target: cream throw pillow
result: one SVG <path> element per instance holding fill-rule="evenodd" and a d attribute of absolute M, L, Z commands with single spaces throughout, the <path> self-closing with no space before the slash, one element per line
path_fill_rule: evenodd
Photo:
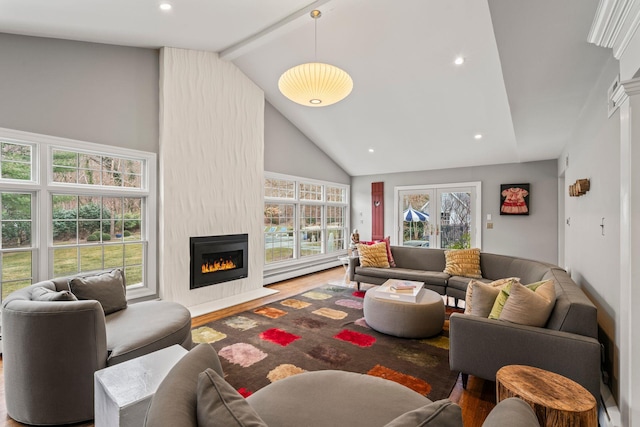
<path fill-rule="evenodd" d="M 502 288 L 500 294 L 496 299 L 490 313 L 488 317 L 491 319 L 499 319 L 504 306 L 510 295 L 511 288 L 512 284 L 508 283 L 507 285 Z M 524 286 L 530 290 L 535 291 L 540 286 L 547 282 L 551 282 L 551 280 L 542 280 L 544 281 L 535 282 Z"/>
<path fill-rule="evenodd" d="M 534 291 L 531 290 L 517 282 L 512 283 L 509 299 L 508 298 L 500 315 L 499 319 L 519 324 L 538 327 L 544 327 L 556 302 L 555 286 L 553 281 L 548 281 L 541 285 Z"/>
<path fill-rule="evenodd" d="M 474 302 L 473 295 L 476 284 L 487 286 L 497 289 L 496 295 L 492 301 L 485 314 L 481 316 L 485 317 L 489 317 L 488 316 L 499 293 L 499 291 L 512 281 L 519 281 L 520 279 L 516 277 L 507 278 L 499 279 L 487 284 L 473 279 L 470 280 L 467 287 L 465 299 L 465 309 L 464 313 L 469 314 L 480 315 L 472 313 Z M 485 307 L 483 307 L 478 309 L 484 314 Z"/>
<path fill-rule="evenodd" d="M 386 242 L 382 242 L 371 245 L 359 244 L 358 246 L 360 266 L 364 267 L 369 267 L 390 268 L 387 255 Z"/>
<path fill-rule="evenodd" d="M 446 265 L 444 272 L 454 276 L 460 276 L 474 278 L 482 278 L 480 266 L 480 249 L 467 249 L 451 250 L 445 251 Z"/>

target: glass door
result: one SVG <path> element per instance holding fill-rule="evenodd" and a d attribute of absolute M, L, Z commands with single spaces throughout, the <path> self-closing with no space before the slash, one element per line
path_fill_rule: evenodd
<path fill-rule="evenodd" d="M 413 189 L 401 190 L 399 194 L 399 209 L 400 217 L 398 239 L 399 245 L 409 246 L 434 247 L 433 240 L 435 236 L 436 227 L 433 221 L 435 207 L 436 193 L 434 189 L 425 189 L 417 188 Z"/>
<path fill-rule="evenodd" d="M 437 238 L 437 247 L 447 249 L 460 249 L 476 247 L 475 236 L 475 223 L 474 219 L 475 203 L 476 198 L 474 188 L 470 187 L 456 188 L 437 189 L 438 215 L 439 220 Z"/>
<path fill-rule="evenodd" d="M 480 247 L 481 243 L 480 230 L 481 219 L 480 192 L 480 182 L 472 183 L 431 185 L 404 187 L 395 187 L 397 206 L 396 204 L 397 244 L 407 246 L 453 249 L 458 249 Z"/>

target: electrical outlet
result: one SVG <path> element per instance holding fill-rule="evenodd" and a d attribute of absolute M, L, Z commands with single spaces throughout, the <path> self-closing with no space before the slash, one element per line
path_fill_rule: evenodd
<path fill-rule="evenodd" d="M 487 222 L 486 227 L 488 229 L 493 229 L 493 223 L 491 222 Z"/>

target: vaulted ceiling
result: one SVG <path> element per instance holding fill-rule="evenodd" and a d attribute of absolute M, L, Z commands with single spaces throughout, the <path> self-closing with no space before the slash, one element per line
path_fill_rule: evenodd
<path fill-rule="evenodd" d="M 265 99 L 352 176 L 383 173 L 529 161 L 558 158 L 610 52 L 587 43 L 587 36 L 599 2 L 593 0 L 298 0 L 167 0 L 174 8 L 161 12 L 158 0 L 3 0 L 0 4 L 0 32 L 153 48 L 166 46 L 219 52 L 221 57 L 233 62 L 265 92 Z M 278 77 L 291 66 L 316 60 L 341 67 L 353 77 L 354 90 L 344 101 L 322 108 L 305 107 L 289 101 L 277 90 Z M 314 55 L 314 23 L 308 12 L 316 7 L 324 14 L 317 22 L 317 51 Z M 461 66 L 453 63 L 458 55 L 466 60 Z"/>

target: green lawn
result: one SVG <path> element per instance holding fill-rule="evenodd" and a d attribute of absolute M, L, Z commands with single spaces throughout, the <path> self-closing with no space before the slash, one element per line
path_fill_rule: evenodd
<path fill-rule="evenodd" d="M 64 276 L 84 272 L 111 268 L 124 267 L 126 281 L 128 285 L 142 282 L 142 263 L 144 247 L 142 243 L 130 243 L 119 245 L 105 245 L 103 258 L 103 246 L 84 246 L 68 248 L 54 248 L 54 277 Z M 6 297 L 10 293 L 31 284 L 32 270 L 31 252 L 2 253 L 2 298 Z M 79 256 L 80 266 L 78 266 L 78 257 Z"/>

